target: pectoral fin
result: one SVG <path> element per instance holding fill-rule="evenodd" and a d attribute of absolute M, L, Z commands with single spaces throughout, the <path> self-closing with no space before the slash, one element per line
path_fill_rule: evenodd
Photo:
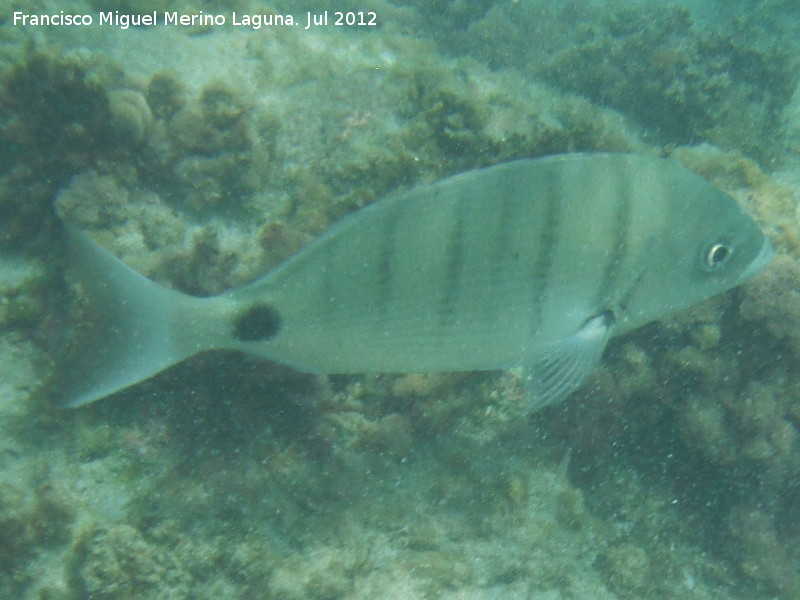
<path fill-rule="evenodd" d="M 528 367 L 527 379 L 528 405 L 532 412 L 564 399 L 579 386 L 598 364 L 610 335 L 610 330 L 615 320 L 613 313 L 605 311 L 587 320 L 581 328 L 572 335 L 551 347 L 540 357 L 535 358 Z"/>

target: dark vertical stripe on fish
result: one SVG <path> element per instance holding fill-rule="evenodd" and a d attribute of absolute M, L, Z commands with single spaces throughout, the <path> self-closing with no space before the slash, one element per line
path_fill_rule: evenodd
<path fill-rule="evenodd" d="M 543 323 L 544 307 L 556 249 L 561 232 L 560 227 L 563 190 L 563 183 L 560 176 L 556 175 L 552 168 L 545 168 L 543 172 L 537 190 L 544 205 L 542 224 L 539 236 L 541 241 L 537 255 L 534 260 L 530 278 L 533 294 L 531 299 L 532 306 L 531 334 L 536 334 L 540 329 Z"/>
<path fill-rule="evenodd" d="M 594 305 L 599 308 L 604 308 L 618 283 L 618 279 L 629 243 L 628 237 L 630 232 L 633 188 L 630 174 L 626 171 L 623 163 L 617 171 L 615 178 L 615 197 L 612 202 L 614 207 L 611 225 L 611 237 L 612 243 L 607 255 L 600 280 L 600 285 L 595 296 Z"/>
<path fill-rule="evenodd" d="M 486 302 L 483 308 L 487 318 L 496 321 L 499 311 L 507 309 L 506 305 L 498 300 L 496 295 L 504 286 L 512 261 L 508 255 L 510 250 L 509 246 L 512 237 L 511 230 L 515 220 L 521 213 L 518 198 L 526 198 L 515 189 L 521 184 L 520 177 L 509 178 L 513 186 L 506 190 L 500 201 L 500 211 L 491 238 L 491 250 L 489 264 L 490 273 L 487 279 L 489 287 L 485 292 Z"/>

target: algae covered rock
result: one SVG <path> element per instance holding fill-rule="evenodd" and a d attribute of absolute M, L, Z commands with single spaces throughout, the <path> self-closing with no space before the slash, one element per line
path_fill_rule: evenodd
<path fill-rule="evenodd" d="M 72 575 L 77 589 L 82 590 L 86 600 L 182 600 L 190 598 L 190 576 L 172 550 L 149 541 L 136 529 L 127 525 L 101 526 L 91 526 L 80 534 L 73 550 L 75 556 Z"/>
<path fill-rule="evenodd" d="M 352 588 L 352 581 L 354 566 L 354 558 L 349 551 L 343 552 L 337 551 L 330 547 L 320 547 L 286 560 L 277 566 L 271 575 L 267 589 L 272 597 L 278 600 L 302 600 L 308 598 L 344 598 Z"/>
<path fill-rule="evenodd" d="M 35 537 L 31 525 L 31 507 L 23 491 L 9 484 L 5 483 L 0 486 L 0 533 L 0 568 L 9 569 L 19 562 L 29 558 L 33 550 Z"/>
<path fill-rule="evenodd" d="M 629 543 L 622 543 L 611 547 L 604 552 L 598 560 L 599 565 L 611 588 L 623 598 L 635 598 L 642 594 L 646 595 L 648 588 L 648 579 L 650 575 L 650 567 L 648 563 L 648 558 L 643 548 Z"/>
<path fill-rule="evenodd" d="M 3 152 L 0 161 L 0 243 L 14 245 L 51 233 L 53 215 L 52 204 L 54 195 L 62 184 L 77 173 L 130 157 L 131 146 L 145 139 L 151 120 L 147 104 L 142 95 L 133 89 L 124 88 L 125 78 L 120 67 L 90 52 L 63 53 L 53 49 L 25 52 L 4 75 L 0 92 L 0 144 L 11 152 Z"/>
<path fill-rule="evenodd" d="M 121 141 L 136 144 L 144 139 L 153 121 L 153 116 L 145 96 L 136 90 L 126 89 L 119 89 L 110 91 L 108 96 L 110 119 L 110 127 L 112 131 Z"/>
<path fill-rule="evenodd" d="M 582 95 L 598 105 L 614 108 L 636 120 L 662 143 L 687 144 L 706 139 L 729 149 L 737 148 L 765 163 L 784 152 L 775 140 L 783 135 L 781 114 L 791 100 L 798 78 L 798 61 L 791 47 L 793 35 L 791 26 L 774 26 L 775 6 L 749 10 L 734 18 L 718 18 L 699 24 L 688 6 L 647 3 L 596 3 L 585 1 L 558 4 L 533 1 L 501 3 L 487 11 L 472 11 L 465 26 L 436 32 L 445 48 L 475 56 L 496 68 L 516 68 L 561 89 Z M 521 45 L 520 39 L 533 40 Z"/>
<path fill-rule="evenodd" d="M 800 279 L 800 264 L 796 259 L 780 254 L 774 260 L 768 272 L 754 281 L 747 291 L 745 298 L 740 309 L 743 317 L 749 320 L 763 323 L 769 332 L 778 340 L 788 340 L 796 354 L 800 355 L 800 290 L 796 284 Z"/>
<path fill-rule="evenodd" d="M 794 561 L 794 549 L 789 546 L 788 541 L 779 529 L 768 511 L 753 505 L 743 504 L 734 507 L 728 518 L 728 525 L 731 536 L 736 541 L 734 557 L 740 570 L 750 578 L 778 591 L 782 598 L 793 598 L 800 594 L 800 581 Z"/>
<path fill-rule="evenodd" d="M 694 28 L 687 9 L 678 8 L 654 8 L 626 9 L 611 13 L 596 26 L 586 28 L 576 46 L 559 52 L 542 74 L 553 83 L 634 115 L 663 139 L 677 143 L 706 138 L 726 146 L 743 148 L 762 158 L 775 154 L 771 142 L 781 123 L 776 116 L 788 104 L 797 81 L 797 63 L 792 54 L 764 34 L 760 36 L 752 28 L 742 27 L 736 35 Z"/>

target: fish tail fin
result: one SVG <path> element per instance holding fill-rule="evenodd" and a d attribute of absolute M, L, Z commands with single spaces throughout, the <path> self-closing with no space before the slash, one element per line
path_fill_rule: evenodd
<path fill-rule="evenodd" d="M 135 384 L 180 361 L 207 348 L 190 337 L 192 308 L 203 300 L 164 287 L 146 278 L 116 258 L 72 225 L 65 224 L 71 266 L 88 297 L 85 312 L 67 344 L 66 355 L 54 379 L 54 394 L 70 407 L 82 406 Z"/>

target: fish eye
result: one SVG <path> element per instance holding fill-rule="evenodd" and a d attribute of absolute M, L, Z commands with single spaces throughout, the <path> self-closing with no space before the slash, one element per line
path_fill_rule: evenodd
<path fill-rule="evenodd" d="M 711 270 L 715 270 L 724 264 L 730 257 L 732 253 L 732 249 L 724 243 L 718 242 L 710 246 L 705 255 L 705 266 Z"/>

